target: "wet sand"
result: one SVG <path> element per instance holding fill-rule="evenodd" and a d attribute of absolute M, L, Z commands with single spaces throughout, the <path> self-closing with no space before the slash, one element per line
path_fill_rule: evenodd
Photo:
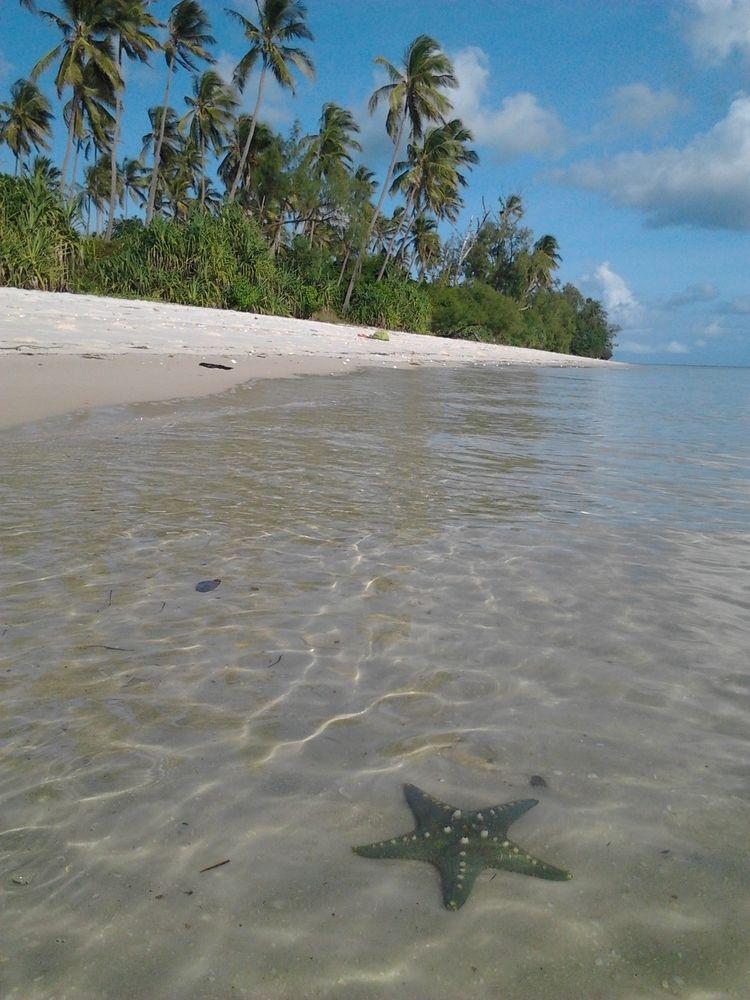
<path fill-rule="evenodd" d="M 0 428 L 97 406 L 204 396 L 256 379 L 345 372 L 364 367 L 397 368 L 427 366 L 437 367 L 514 365 L 535 366 L 614 367 L 614 363 L 522 348 L 483 344 L 393 331 L 388 342 L 369 339 L 373 329 L 169 304 L 0 288 Z M 201 362 L 225 365 L 229 370 L 201 368 Z"/>

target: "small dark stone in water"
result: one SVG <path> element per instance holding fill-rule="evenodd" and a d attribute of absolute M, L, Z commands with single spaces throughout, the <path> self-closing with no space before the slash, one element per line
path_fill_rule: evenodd
<path fill-rule="evenodd" d="M 216 363 L 200 362 L 198 366 L 210 369 L 217 369 L 227 371 L 234 370 L 231 366 L 224 365 Z"/>
<path fill-rule="evenodd" d="M 211 580 L 200 581 L 196 586 L 196 591 L 200 593 L 206 593 L 215 590 L 221 584 L 221 579 L 215 579 Z"/>
<path fill-rule="evenodd" d="M 532 775 L 530 779 L 529 784 L 533 787 L 538 787 L 547 788 L 548 786 L 547 781 L 540 775 Z"/>

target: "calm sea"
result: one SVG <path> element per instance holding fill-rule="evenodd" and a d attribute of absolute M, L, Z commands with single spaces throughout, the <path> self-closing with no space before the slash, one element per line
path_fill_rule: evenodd
<path fill-rule="evenodd" d="M 98 411 L 16 429 L 0 439 L 0 644 L 0 994 L 4 1000 L 197 1000 L 228 997 L 442 1000 L 613 1000 L 673 996 L 699 1000 L 750 997 L 750 669 L 750 371 L 646 367 L 615 370 L 425 370 L 266 382 L 209 400 Z M 425 863 L 361 859 L 350 848 L 411 830 L 402 783 L 407 781 L 464 810 L 532 796 L 540 800 L 510 831 L 523 848 L 574 873 L 570 883 L 486 870 L 459 913 L 442 908 L 437 872 Z M 215 578 L 221 585 L 202 594 L 195 584 Z"/>

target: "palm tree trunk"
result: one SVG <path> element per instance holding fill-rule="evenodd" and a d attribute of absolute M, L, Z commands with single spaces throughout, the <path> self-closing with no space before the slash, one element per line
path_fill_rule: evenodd
<path fill-rule="evenodd" d="M 340 286 L 344 276 L 350 258 L 351 252 L 351 246 L 348 244 L 347 248 L 342 266 L 337 283 Z"/>
<path fill-rule="evenodd" d="M 411 217 L 414 199 L 413 194 L 410 193 L 404 213 L 394 234 L 387 248 L 386 255 L 377 278 L 378 283 L 382 280 L 387 266 L 393 255 L 398 240 L 404 229 L 409 227 L 413 221 Z"/>
<path fill-rule="evenodd" d="M 148 225 L 153 218 L 160 167 L 161 152 L 164 138 L 167 111 L 174 64 L 174 59 L 169 59 L 162 112 L 157 142 L 154 153 L 154 163 L 149 190 L 149 194 L 145 221 Z"/>
<path fill-rule="evenodd" d="M 116 108 L 114 128 L 111 150 L 110 179 L 110 194 L 109 215 L 106 234 L 108 240 L 112 238 L 117 192 L 117 148 L 119 141 L 120 128 L 122 109 L 121 91 L 118 87 L 116 94 Z M 118 68 L 122 77 L 122 39 L 120 35 L 118 43 Z"/>
<path fill-rule="evenodd" d="M 73 161 L 73 165 L 71 183 L 71 190 L 75 190 L 77 175 L 77 170 L 81 146 L 81 142 L 77 141 Z"/>
<path fill-rule="evenodd" d="M 205 141 L 202 139 L 200 146 L 200 188 L 201 192 L 200 201 L 201 209 L 205 209 L 206 189 L 205 166 Z"/>
<path fill-rule="evenodd" d="M 65 183 L 72 146 L 76 115 L 76 98 L 74 97 L 72 106 L 66 146 L 62 168 L 60 182 L 60 189 L 63 194 L 65 190 Z"/>
<path fill-rule="evenodd" d="M 402 120 L 394 146 L 394 150 L 385 180 L 359 256 L 354 266 L 342 308 L 344 315 L 348 311 L 353 291 L 362 266 L 364 254 L 365 254 L 378 219 L 393 175 L 407 120 L 405 107 L 402 112 Z"/>
<path fill-rule="evenodd" d="M 251 122 L 247 138 L 236 174 L 229 193 L 229 202 L 234 201 L 242 177 L 243 177 L 252 142 L 256 128 L 259 112 L 262 101 L 265 85 L 267 70 L 267 66 L 264 64 L 260 77 L 256 103 Z"/>

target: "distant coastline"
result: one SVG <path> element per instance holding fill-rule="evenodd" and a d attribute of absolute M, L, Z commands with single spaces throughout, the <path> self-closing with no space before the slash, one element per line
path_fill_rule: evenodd
<path fill-rule="evenodd" d="M 619 363 L 530 349 L 392 331 L 387 342 L 369 339 L 374 329 L 273 316 L 146 301 L 0 288 L 0 428 L 91 407 L 192 397 L 221 392 L 252 379 L 342 373 L 364 367 L 399 368 L 426 366 L 486 366 L 627 367 Z M 224 364 L 228 370 L 200 367 L 201 362 Z"/>

